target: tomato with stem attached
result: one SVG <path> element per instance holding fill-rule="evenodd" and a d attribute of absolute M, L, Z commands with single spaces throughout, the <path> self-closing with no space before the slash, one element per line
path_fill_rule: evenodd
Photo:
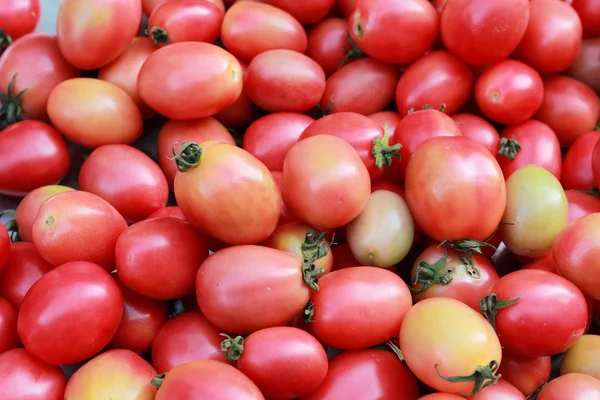
<path fill-rule="evenodd" d="M 10 1 L 5 3 L 0 11 L 0 29 L 4 35 L 8 35 L 10 39 L 15 40 L 29 33 L 33 32 L 38 24 L 40 17 L 40 0 L 21 0 L 17 1 Z M 0 36 L 0 46 L 4 46 L 10 44 L 10 40 L 5 44 Z"/>
<path fill-rule="evenodd" d="M 551 381 L 541 389 L 536 398 L 538 400 L 562 400 L 566 399 L 575 400 L 584 400 L 600 398 L 600 380 L 585 374 L 575 373 L 571 373 L 557 378 Z"/>
<path fill-rule="evenodd" d="M 462 135 L 476 140 L 489 149 L 493 155 L 497 155 L 500 147 L 500 138 L 498 132 L 495 127 L 483 118 L 473 114 L 463 113 L 453 115 L 452 118 L 457 124 Z"/>
<path fill-rule="evenodd" d="M 561 176 L 561 183 L 564 189 L 589 190 L 596 185 L 593 167 L 595 147 L 600 138 L 600 132 L 590 132 L 578 137 L 568 150 L 563 160 Z M 596 163 L 600 162 L 600 149 L 595 157 Z"/>
<path fill-rule="evenodd" d="M 530 396 L 549 380 L 551 373 L 551 369 L 552 365 L 550 356 L 536 357 L 526 357 L 515 355 L 507 351 L 503 351 L 502 363 L 498 371 L 502 376 L 503 380 L 507 381 L 520 391 L 525 396 Z"/>
<path fill-rule="evenodd" d="M 327 77 L 331 76 L 334 73 L 342 66 L 353 61 L 354 58 L 346 55 L 354 49 L 348 38 L 347 26 L 347 22 L 340 18 L 326 18 L 316 24 L 308 31 L 306 55 L 318 63 L 323 69 Z M 363 54 L 356 50 L 349 55 L 353 56 Z"/>
<path fill-rule="evenodd" d="M 402 118 L 398 112 L 392 111 L 380 111 L 367 116 L 383 127 L 386 123 L 390 132 L 395 132 L 397 125 L 401 122 Z"/>

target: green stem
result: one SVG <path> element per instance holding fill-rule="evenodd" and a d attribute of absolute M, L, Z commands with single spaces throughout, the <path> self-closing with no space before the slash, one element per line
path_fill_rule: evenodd
<path fill-rule="evenodd" d="M 505 138 L 501 138 L 499 151 L 498 152 L 498 156 L 506 156 L 509 160 L 513 160 L 517 154 L 522 148 L 522 147 L 514 137 L 510 139 Z"/>
<path fill-rule="evenodd" d="M 170 43 L 168 36 L 168 32 L 164 29 L 156 26 L 151 28 L 149 34 L 151 38 L 152 38 L 155 45 L 158 46 L 162 44 L 166 45 Z"/>
<path fill-rule="evenodd" d="M 404 358 L 400 348 L 399 347 L 394 341 L 394 340 L 391 339 L 385 342 L 385 343 L 397 356 L 400 360 L 400 361 L 404 362 Z"/>
<path fill-rule="evenodd" d="M 400 142 L 392 146 L 389 146 L 389 141 L 390 135 L 388 123 L 384 123 L 383 129 L 384 133 L 383 137 L 378 137 L 374 139 L 373 144 L 372 153 L 375 159 L 375 164 L 377 168 L 381 168 L 383 165 L 387 168 L 391 167 L 393 157 L 400 159 L 399 151 L 401 147 Z"/>
<path fill-rule="evenodd" d="M 311 300 L 303 310 L 303 319 L 305 323 L 312 323 L 314 320 L 314 304 Z"/>
<path fill-rule="evenodd" d="M 342 68 L 348 61 L 349 60 L 354 60 L 359 59 L 365 57 L 365 54 L 352 39 L 350 34 L 348 32 L 347 35 L 347 39 L 351 47 L 351 49 L 347 52 L 345 56 L 341 62 L 338 67 L 338 69 Z"/>
<path fill-rule="evenodd" d="M 155 376 L 154 377 L 151 381 L 151 384 L 157 388 L 157 389 L 161 389 L 160 388 L 164 382 L 165 379 L 167 374 L 165 373 L 161 374 L 159 374 Z"/>
<path fill-rule="evenodd" d="M 15 83 L 17 74 L 12 76 L 7 89 L 7 93 L 0 92 L 0 102 L 2 103 L 2 107 L 0 110 L 0 130 L 20 120 L 22 114 L 21 99 L 28 89 L 25 89 L 15 94 Z"/>
<path fill-rule="evenodd" d="M 11 38 L 4 30 L 0 29 L 0 55 L 2 54 L 5 49 L 11 44 L 12 44 L 12 40 Z"/>
<path fill-rule="evenodd" d="M 471 375 L 463 376 L 445 377 L 439 373 L 437 363 L 435 366 L 436 374 L 442 379 L 448 382 L 455 383 L 473 382 L 474 385 L 471 394 L 459 394 L 462 396 L 470 397 L 475 395 L 487 387 L 493 384 L 496 384 L 501 377 L 501 375 L 495 375 L 499 367 L 499 363 L 495 360 L 484 366 L 479 366 Z"/>
<path fill-rule="evenodd" d="M 174 146 L 172 150 L 174 156 L 170 159 L 176 161 L 177 167 L 180 172 L 186 172 L 191 169 L 197 167 L 200 163 L 203 151 L 201 147 L 197 144 L 193 142 L 183 142 L 179 152 L 175 152 Z"/>
<path fill-rule="evenodd" d="M 223 353 L 228 360 L 236 361 L 240 358 L 244 351 L 244 339 L 241 335 L 234 338 L 232 338 L 226 334 L 222 334 L 220 335 L 226 338 L 221 344 L 220 348 Z"/>
<path fill-rule="evenodd" d="M 302 263 L 302 272 L 305 283 L 312 289 L 316 291 L 320 290 L 318 283 L 318 277 L 324 273 L 324 270 L 321 268 L 317 269 L 313 262 L 309 259 L 305 258 Z"/>
<path fill-rule="evenodd" d="M 480 308 L 481 312 L 485 318 L 489 321 L 495 331 L 496 329 L 496 316 L 499 310 L 510 307 L 516 303 L 520 300 L 522 296 L 512 300 L 499 300 L 497 295 L 495 293 L 491 293 L 491 294 L 483 298 L 480 302 Z"/>
<path fill-rule="evenodd" d="M 437 284 L 442 285 L 446 285 L 452 281 L 452 276 L 448 274 L 444 267 L 447 261 L 448 253 L 447 248 L 445 248 L 445 253 L 437 262 L 430 264 L 425 261 L 421 261 L 417 266 L 415 274 L 415 278 L 412 286 L 409 286 L 411 293 L 415 294 L 419 294 L 423 292 L 433 285 Z M 414 286 L 421 283 L 420 289 L 415 289 Z"/>
<path fill-rule="evenodd" d="M 301 250 L 304 258 L 313 262 L 321 258 L 326 256 L 329 252 L 331 244 L 325 241 L 327 233 L 325 230 L 321 234 L 317 235 L 316 231 L 311 230 L 306 233 L 305 240 L 301 245 Z"/>
<path fill-rule="evenodd" d="M 482 254 L 482 247 L 488 247 L 492 248 L 496 251 L 496 247 L 490 244 L 485 241 L 479 241 L 467 239 L 462 240 L 454 241 L 445 240 L 439 244 L 442 246 L 466 253 L 469 258 L 472 258 L 473 253 L 477 253 Z"/>

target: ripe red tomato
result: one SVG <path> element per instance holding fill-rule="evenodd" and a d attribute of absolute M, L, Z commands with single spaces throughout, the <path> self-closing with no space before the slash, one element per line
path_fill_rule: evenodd
<path fill-rule="evenodd" d="M 142 13 L 141 0 L 108 0 L 94 1 L 66 0 L 61 2 L 57 19 L 57 37 L 59 46 L 64 56 L 71 64 L 80 69 L 91 70 L 102 67 L 116 59 L 127 47 L 133 38 L 137 35 L 142 19 Z"/>
<path fill-rule="evenodd" d="M 592 167 L 594 148 L 600 137 L 600 132 L 589 132 L 577 138 L 568 151 L 564 158 L 562 166 L 561 181 L 562 186 L 566 189 L 589 190 L 596 184 Z M 600 149 L 596 157 L 600 162 Z"/>
<path fill-rule="evenodd" d="M 568 75 L 584 83 L 597 92 L 600 91 L 600 38 L 592 38 L 588 39 L 583 39 L 580 50 L 576 58 L 571 67 L 568 71 Z"/>
<path fill-rule="evenodd" d="M 593 213 L 600 213 L 600 199 L 596 196 L 581 192 L 577 190 L 566 190 L 565 194 L 567 198 L 569 210 L 569 214 L 568 223 L 572 222 L 580 218 Z"/>
<path fill-rule="evenodd" d="M 594 378 L 588 375 L 576 373 L 572 373 L 557 378 L 549 382 L 539 393 L 536 400 L 562 400 L 566 399 L 575 400 L 584 400 L 600 398 L 600 380 Z"/>
<path fill-rule="evenodd" d="M 495 156 L 497 155 L 500 145 L 500 138 L 498 132 L 495 127 L 486 120 L 474 114 L 462 113 L 453 115 L 452 118 L 457 124 L 462 135 L 476 140 L 489 149 L 491 153 Z"/>
<path fill-rule="evenodd" d="M 66 379 L 64 374 L 60 367 L 48 365 L 30 354 L 24 349 L 14 349 L 0 355 L 0 398 L 4 398 L 14 400 L 64 400 L 64 394 L 66 383 Z"/>
<path fill-rule="evenodd" d="M 358 0 L 336 0 L 336 2 L 338 7 L 342 12 L 342 13 L 345 17 L 349 17 L 350 15 L 354 10 L 355 5 L 357 1 Z"/>
<path fill-rule="evenodd" d="M 546 0 L 530 0 L 530 17 L 526 32 L 514 53 L 514 57 L 528 64 L 543 74 L 554 74 L 567 70 L 574 62 L 581 46 L 582 38 L 582 26 L 581 21 L 574 8 L 564 1 Z"/>
<path fill-rule="evenodd" d="M 17 335 L 17 310 L 13 307 L 9 301 L 1 297 L 0 298 L 0 354 L 15 348 L 20 347 L 19 337 Z"/>
<path fill-rule="evenodd" d="M 247 94 L 243 89 L 242 92 L 238 98 L 231 105 L 214 115 L 214 118 L 223 124 L 231 128 L 239 128 L 246 127 L 252 120 L 254 116 L 254 106 Z M 241 59 L 237 58 L 242 68 L 242 75 L 245 77 L 247 69 L 247 63 Z"/>
<path fill-rule="evenodd" d="M 349 245 L 346 243 L 333 247 L 331 250 L 333 257 L 334 261 L 333 268 L 334 271 L 347 268 L 353 267 L 360 266 L 360 262 L 356 260 L 350 249 Z"/>
<path fill-rule="evenodd" d="M 479 393 L 474 396 L 470 397 L 471 400 L 526 400 L 526 397 L 516 388 L 505 380 L 501 379 L 495 384 L 491 385 L 483 390 Z"/>
<path fill-rule="evenodd" d="M 556 263 L 554 260 L 551 252 L 550 252 L 544 256 L 537 258 L 521 267 L 523 269 L 535 269 L 542 270 L 558 274 Z"/>
<path fill-rule="evenodd" d="M 301 23 L 305 25 L 313 24 L 323 19 L 329 12 L 335 4 L 335 0 L 312 0 L 300 2 L 293 0 L 266 0 L 265 3 L 270 4 L 289 13 Z"/>
<path fill-rule="evenodd" d="M 419 110 L 428 105 L 435 109 L 439 109 L 444 105 L 444 112 L 451 115 L 457 112 L 467 101 L 471 95 L 474 83 L 473 74 L 467 65 L 455 55 L 447 51 L 434 51 L 420 58 L 408 67 L 399 79 L 396 89 L 396 104 L 400 114 L 404 117 L 411 109 Z"/>
<path fill-rule="evenodd" d="M 141 0 L 142 2 L 142 6 L 144 14 L 149 17 L 152 13 L 152 12 L 163 0 Z"/>
<path fill-rule="evenodd" d="M 308 31 L 306 55 L 318 63 L 323 69 L 327 77 L 337 71 L 344 62 L 349 63 L 353 60 L 346 55 L 353 49 L 348 39 L 347 22 L 340 18 L 327 18 L 317 23 Z"/>
<path fill-rule="evenodd" d="M 518 356 L 504 350 L 501 365 L 498 371 L 502 376 L 503 380 L 507 381 L 520 391 L 525 396 L 530 396 L 550 378 L 551 370 L 551 358 L 548 356 L 532 358 L 528 357 Z"/>
<path fill-rule="evenodd" d="M 71 261 L 89 261 L 100 265 L 108 271 L 112 271 L 115 259 L 114 247 L 118 237 L 127 227 L 127 223 L 114 207 L 96 195 L 86 192 L 73 190 L 58 194 L 45 201 L 40 208 L 32 228 L 33 242 L 44 259 L 54 266 L 58 266 Z"/>
<path fill-rule="evenodd" d="M 530 10 L 529 0 L 454 0 L 448 2 L 442 12 L 440 22 L 440 32 L 444 45 L 468 64 L 477 65 L 485 65 L 498 63 L 509 56 L 517 47 L 526 32 L 530 15 Z"/>
<path fill-rule="evenodd" d="M 229 8 L 225 15 L 221 29 L 221 37 L 226 49 L 236 56 L 248 61 L 252 60 L 255 56 L 268 50 L 279 49 L 286 49 L 304 53 L 307 48 L 307 35 L 300 22 L 287 12 L 271 5 L 253 1 L 237 2 Z"/>
<path fill-rule="evenodd" d="M 579 16 L 583 27 L 583 31 L 585 35 L 591 37 L 595 37 L 600 36 L 600 28 L 597 23 L 598 19 L 600 16 L 600 8 L 598 3 L 592 0 L 574 0 L 570 2 L 572 6 Z"/>
<path fill-rule="evenodd" d="M 301 220 L 313 226 L 325 229 L 331 229 L 343 226 L 358 216 L 367 203 L 370 192 L 370 180 L 369 173 L 359 155 L 351 145 L 338 137 L 327 134 L 319 134 L 300 141 L 291 148 L 284 161 L 281 184 L 283 200 L 290 211 Z"/>
<path fill-rule="evenodd" d="M 19 0 L 6 2 L 0 11 L 0 29 L 13 40 L 15 40 L 22 36 L 34 31 L 39 21 L 40 15 L 40 0 Z"/>
<path fill-rule="evenodd" d="M 283 202 L 283 200 L 281 200 L 282 206 L 280 215 L 278 225 L 281 225 L 289 223 L 298 221 L 298 218 L 294 215 L 291 212 Z M 279 193 L 281 193 L 281 184 L 282 172 L 278 171 L 272 171 L 271 173 L 276 184 L 278 189 Z"/>
<path fill-rule="evenodd" d="M 600 335 L 584 335 L 567 351 L 561 363 L 560 370 L 561 375 L 565 375 L 571 373 L 582 373 L 600 380 L 600 369 L 596 361 L 599 354 L 600 355 Z"/>
<path fill-rule="evenodd" d="M 123 310 L 123 303 L 119 287 L 109 274 L 98 265 L 84 261 L 76 261 L 64 264 L 47 273 L 34 284 L 26 295 L 19 312 L 18 325 L 19 336 L 25 347 L 31 354 L 52 365 L 66 365 L 80 362 L 96 354 L 109 343 L 118 328 Z"/>

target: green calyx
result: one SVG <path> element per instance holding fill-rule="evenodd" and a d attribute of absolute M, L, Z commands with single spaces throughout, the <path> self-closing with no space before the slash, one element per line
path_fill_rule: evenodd
<path fill-rule="evenodd" d="M 4 30 L 0 29 L 0 55 L 11 43 L 12 45 L 12 40 L 11 38 Z"/>
<path fill-rule="evenodd" d="M 301 245 L 302 253 L 305 259 L 315 261 L 323 257 L 327 256 L 330 250 L 331 243 L 325 241 L 327 233 L 325 230 L 321 234 L 317 234 L 315 230 L 311 230 L 306 233 L 305 240 Z"/>
<path fill-rule="evenodd" d="M 315 265 L 313 260 L 305 258 L 302 263 L 302 272 L 304 281 L 312 290 L 319 291 L 320 289 L 318 283 L 318 277 L 324 273 L 324 270 L 321 268 L 317 269 Z"/>
<path fill-rule="evenodd" d="M 0 91 L 0 102 L 2 103 L 2 107 L 0 110 L 0 129 L 3 129 L 10 125 L 15 123 L 20 120 L 22 114 L 21 99 L 28 89 L 25 89 L 20 92 L 15 94 L 14 90 L 16 77 L 18 75 L 14 74 L 10 81 L 6 93 Z"/>
<path fill-rule="evenodd" d="M 203 150 L 198 144 L 191 142 L 183 142 L 181 147 L 179 151 L 175 152 L 174 146 L 172 150 L 173 156 L 170 160 L 175 160 L 178 170 L 183 173 L 193 168 L 197 167 L 200 163 Z"/>
<path fill-rule="evenodd" d="M 445 253 L 437 262 L 430 264 L 425 261 L 421 261 L 417 266 L 413 283 L 413 285 L 409 287 L 411 293 L 416 294 L 422 293 L 434 284 L 446 285 L 452 281 L 452 277 L 446 269 L 445 265 L 447 261 L 448 253 L 447 247 L 445 249 Z M 421 285 L 419 289 L 413 288 L 420 283 Z"/>
<path fill-rule="evenodd" d="M 15 219 L 16 215 L 15 210 L 6 210 L 0 213 L 0 218 L 5 215 L 11 216 L 13 218 L 3 224 L 4 227 L 7 231 L 9 235 L 10 241 L 14 243 L 20 241 L 20 237 L 18 231 L 18 226 Z"/>
<path fill-rule="evenodd" d="M 595 131 L 600 131 L 600 121 L 595 125 L 594 130 Z"/>
<path fill-rule="evenodd" d="M 401 144 L 399 143 L 389 147 L 389 137 L 390 139 L 389 127 L 386 122 L 383 127 L 384 133 L 383 137 L 378 137 L 374 139 L 373 143 L 372 154 L 375 158 L 375 164 L 378 169 L 384 166 L 387 168 L 391 167 L 393 157 L 400 159 L 399 151 L 401 148 Z"/>
<path fill-rule="evenodd" d="M 390 350 L 396 354 L 400 361 L 404 361 L 404 359 L 403 355 L 399 346 L 393 339 L 389 339 L 389 340 L 385 342 L 385 344 Z"/>
<path fill-rule="evenodd" d="M 351 47 L 352 48 L 348 51 L 338 67 L 338 69 L 342 68 L 349 60 L 356 60 L 365 57 L 365 54 L 352 39 L 350 34 L 348 32 L 347 36 L 347 40 Z"/>
<path fill-rule="evenodd" d="M 221 344 L 220 349 L 224 354 L 226 358 L 233 361 L 237 361 L 240 358 L 244 351 L 244 345 L 243 347 L 244 339 L 241 335 L 234 338 L 232 338 L 226 334 L 222 334 L 220 335 L 226 338 Z"/>
<path fill-rule="evenodd" d="M 161 387 L 165 379 L 167 374 L 165 373 L 161 374 L 159 374 L 154 377 L 151 381 L 151 384 L 157 388 L 158 390 Z"/>
<path fill-rule="evenodd" d="M 163 44 L 166 45 L 170 43 L 168 36 L 168 32 L 164 29 L 160 27 L 155 26 L 150 29 L 149 34 L 153 41 L 156 46 Z"/>
<path fill-rule="evenodd" d="M 483 315 L 489 322 L 496 331 L 496 316 L 499 310 L 510 307 L 516 303 L 520 300 L 522 296 L 519 296 L 518 298 L 510 300 L 500 300 L 495 293 L 491 293 L 491 294 L 483 298 L 480 302 L 480 310 Z"/>
<path fill-rule="evenodd" d="M 502 375 L 496 374 L 500 364 L 494 360 L 485 366 L 479 366 L 471 375 L 463 376 L 445 377 L 439 373 L 437 363 L 435 366 L 436 374 L 442 379 L 448 382 L 455 383 L 473 382 L 474 385 L 471 394 L 459 394 L 462 396 L 470 397 L 475 395 L 487 387 L 498 382 Z"/>
<path fill-rule="evenodd" d="M 429 110 L 434 108 L 431 105 L 427 104 L 426 104 L 422 107 L 422 110 Z M 446 106 L 446 105 L 447 104 L 443 103 L 438 110 L 440 112 L 445 112 Z M 416 109 L 412 108 L 410 109 L 409 109 L 407 113 L 410 114 L 414 113 Z"/>
<path fill-rule="evenodd" d="M 308 324 L 313 322 L 314 320 L 314 304 L 311 300 L 303 310 L 303 321 Z"/>
<path fill-rule="evenodd" d="M 488 247 L 492 248 L 496 251 L 496 247 L 490 244 L 485 241 L 479 241 L 467 239 L 463 239 L 465 240 L 453 241 L 446 240 L 440 243 L 440 246 L 444 246 L 458 251 L 463 252 L 471 259 L 474 253 L 482 254 L 482 247 Z"/>
<path fill-rule="evenodd" d="M 510 139 L 505 138 L 501 138 L 500 144 L 500 148 L 498 152 L 498 156 L 506 156 L 509 160 L 513 160 L 517 154 L 522 148 L 522 147 L 514 137 Z"/>

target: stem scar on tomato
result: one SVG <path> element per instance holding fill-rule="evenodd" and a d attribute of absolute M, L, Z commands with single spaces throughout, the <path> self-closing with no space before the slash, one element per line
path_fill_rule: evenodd
<path fill-rule="evenodd" d="M 232 339 L 229 335 L 221 333 L 221 337 L 222 336 L 226 338 L 221 344 L 220 348 L 223 353 L 228 360 L 236 361 L 240 358 L 244 351 L 244 339 L 242 336 L 238 336 Z"/>
<path fill-rule="evenodd" d="M 498 156 L 506 156 L 509 160 L 513 160 L 517 154 L 522 148 L 522 147 L 514 137 L 510 139 L 505 138 L 501 138 L 499 151 L 498 152 Z"/>
<path fill-rule="evenodd" d="M 314 320 L 314 304 L 311 300 L 303 310 L 303 319 L 305 323 L 312 323 Z"/>
<path fill-rule="evenodd" d="M 497 312 L 502 309 L 507 308 L 513 305 L 519 301 L 523 296 L 519 296 L 518 298 L 510 300 L 499 300 L 495 293 L 491 293 L 491 294 L 483 298 L 480 302 L 480 308 L 483 315 L 490 323 L 496 331 L 496 326 L 495 319 Z"/>
<path fill-rule="evenodd" d="M 499 367 L 499 363 L 495 360 L 492 360 L 487 366 L 478 366 L 473 374 L 465 376 L 444 377 L 438 370 L 438 364 L 435 365 L 435 370 L 438 376 L 442 379 L 449 382 L 454 383 L 473 382 L 474 384 L 473 391 L 469 394 L 459 394 L 462 396 L 470 397 L 475 395 L 492 384 L 497 384 L 502 375 L 495 375 Z"/>
<path fill-rule="evenodd" d="M 159 374 L 154 377 L 151 382 L 152 385 L 155 386 L 158 390 L 161 387 L 167 374 L 165 373 L 161 374 Z"/>
<path fill-rule="evenodd" d="M 348 31 L 347 36 L 347 40 L 351 47 L 351 49 L 347 52 L 345 56 L 338 66 L 338 70 L 344 66 L 348 61 L 349 60 L 356 60 L 365 57 L 365 54 L 352 39 L 350 34 Z"/>
<path fill-rule="evenodd" d="M 401 157 L 399 151 L 402 147 L 400 143 L 398 143 L 392 146 L 389 146 L 389 137 L 390 139 L 389 127 L 387 123 L 384 123 L 383 128 L 384 133 L 382 137 L 378 137 L 373 140 L 374 145 L 372 149 L 372 154 L 375 158 L 375 164 L 377 168 L 385 167 L 388 168 L 391 166 L 393 157 L 400 159 Z"/>
<path fill-rule="evenodd" d="M 150 29 L 150 30 L 149 34 L 153 41 L 156 46 L 162 44 L 166 45 L 170 43 L 168 36 L 168 32 L 164 29 L 160 27 L 156 26 L 155 26 Z"/>
<path fill-rule="evenodd" d="M 169 159 L 177 161 L 176 162 L 177 167 L 180 172 L 186 172 L 191 169 L 196 167 L 200 164 L 201 158 L 203 151 L 201 147 L 197 144 L 193 142 L 182 142 L 182 146 L 178 152 L 176 152 L 174 146 L 172 150 L 174 156 Z"/>

